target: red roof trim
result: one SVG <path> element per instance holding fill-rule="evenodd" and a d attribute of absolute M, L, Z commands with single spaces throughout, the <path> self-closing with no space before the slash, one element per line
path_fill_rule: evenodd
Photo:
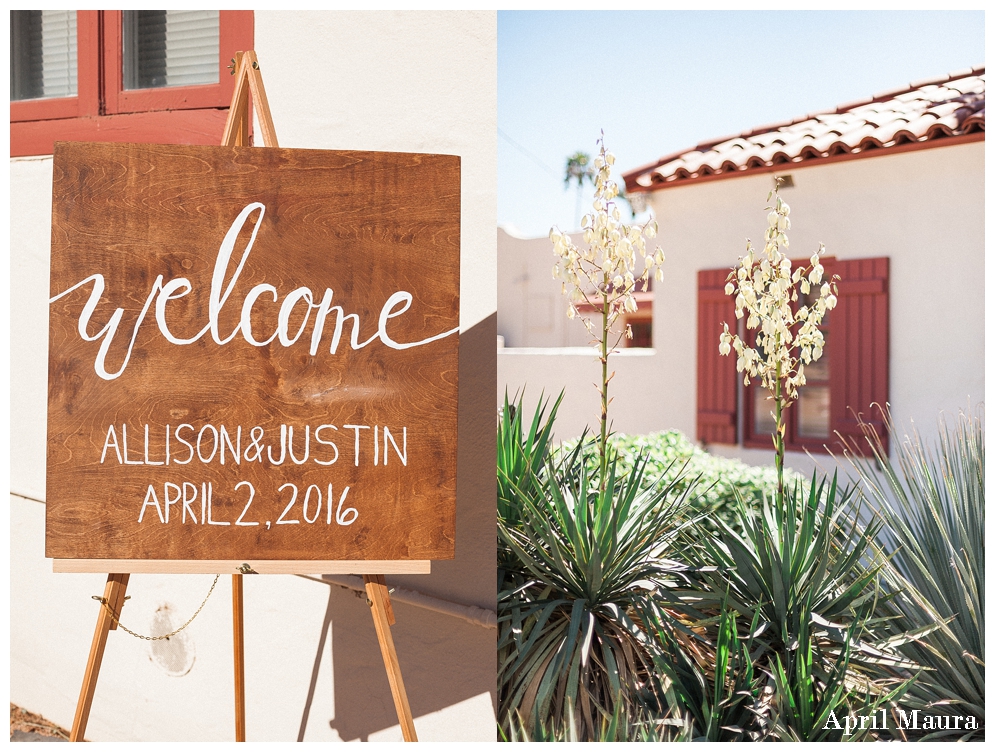
<path fill-rule="evenodd" d="M 875 156 L 883 156 L 945 146 L 951 146 L 986 140 L 984 130 L 961 135 L 894 145 L 886 148 L 873 148 L 852 152 L 841 151 L 838 153 L 816 158 L 796 159 L 787 164 L 765 164 L 761 166 L 738 168 L 734 171 L 725 171 L 710 175 L 697 175 L 664 181 L 659 175 L 654 174 L 652 186 L 638 186 L 626 189 L 628 193 L 657 191 L 662 189 L 742 176 L 775 172 L 784 172 L 801 168 L 828 164 Z M 848 148 L 842 143 L 834 145 L 844 149 Z M 687 173 L 686 169 L 680 172 Z"/>
<path fill-rule="evenodd" d="M 953 145 L 969 140 L 984 140 L 984 65 L 846 104 L 822 113 L 811 114 L 783 123 L 763 126 L 744 133 L 700 143 L 695 148 L 674 153 L 623 175 L 628 192 L 647 192 L 685 182 L 736 176 L 748 173 L 863 156 L 881 155 L 918 148 Z M 813 120 L 813 129 L 804 126 L 792 133 L 789 128 Z M 857 108 L 865 108 L 864 112 L 851 112 Z M 882 107 L 867 107 L 882 102 Z"/>

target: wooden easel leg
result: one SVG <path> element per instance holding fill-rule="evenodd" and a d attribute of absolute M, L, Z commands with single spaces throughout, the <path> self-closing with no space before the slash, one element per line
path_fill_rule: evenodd
<path fill-rule="evenodd" d="M 221 142 L 223 146 L 249 146 L 249 128 L 251 115 L 249 105 L 251 92 L 262 122 L 264 140 L 267 146 L 277 146 L 275 133 L 254 51 L 235 53 L 234 63 L 235 87 Z M 232 581 L 235 703 L 235 732 L 236 742 L 245 742 L 246 732 L 244 661 L 243 582 L 241 574 L 235 574 Z"/>
<path fill-rule="evenodd" d="M 365 586 L 373 617 L 375 627 L 404 740 L 408 742 L 418 741 L 392 638 L 390 627 L 395 621 L 384 576 L 380 575 L 364 575 Z"/>
<path fill-rule="evenodd" d="M 245 692 L 244 669 L 244 634 L 243 611 L 243 582 L 241 573 L 232 576 L 233 639 L 234 647 L 235 722 L 235 742 L 245 742 Z"/>
<path fill-rule="evenodd" d="M 74 742 L 83 740 L 94 695 L 98 676 L 109 631 L 118 628 L 107 609 L 102 605 L 100 609 L 70 736 L 70 741 Z M 103 597 L 108 607 L 120 617 L 130 574 L 109 574 L 107 580 Z"/>
<path fill-rule="evenodd" d="M 241 574 L 234 574 L 232 579 L 233 639 L 234 661 L 235 717 L 235 742 L 244 742 L 246 717 L 245 712 L 244 649 L 243 582 Z M 244 53 L 237 51 L 234 61 L 237 80 L 222 139 L 222 146 L 248 145 L 249 111 L 249 88 L 243 72 L 242 61 Z"/>

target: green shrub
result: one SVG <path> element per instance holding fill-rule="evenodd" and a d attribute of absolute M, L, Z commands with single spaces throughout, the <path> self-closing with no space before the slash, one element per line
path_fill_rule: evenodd
<path fill-rule="evenodd" d="M 616 434 L 612 439 L 612 445 L 619 455 L 619 474 L 624 474 L 630 470 L 638 456 L 644 455 L 646 464 L 642 482 L 645 487 L 675 483 L 680 491 L 696 480 L 696 491 L 692 498 L 692 508 L 697 512 L 705 515 L 701 523 L 708 531 L 717 532 L 715 517 L 736 528 L 739 520 L 736 510 L 736 495 L 737 491 L 749 507 L 758 509 L 764 496 L 773 499 L 777 488 L 777 475 L 774 466 L 755 467 L 738 460 L 714 456 L 699 447 L 680 431 L 671 430 L 643 435 Z M 803 492 L 807 492 L 808 482 L 804 477 L 790 470 L 785 470 L 785 485 L 792 486 L 800 482 Z M 570 452 L 577 441 L 563 443 L 560 452 Z"/>

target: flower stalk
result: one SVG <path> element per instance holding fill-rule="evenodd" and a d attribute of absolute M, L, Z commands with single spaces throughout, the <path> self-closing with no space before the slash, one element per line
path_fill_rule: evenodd
<path fill-rule="evenodd" d="M 608 323 L 607 300 L 607 295 L 602 295 L 602 330 L 600 358 L 602 369 L 600 394 L 601 398 L 601 408 L 599 442 L 598 446 L 600 463 L 599 482 L 599 491 L 604 492 L 607 472 L 608 406 L 609 402 L 608 393 L 608 385 L 611 378 L 608 373 L 608 358 L 609 352 L 607 344 Z"/>
<path fill-rule="evenodd" d="M 595 190 L 592 212 L 584 216 L 581 223 L 586 247 L 577 247 L 568 235 L 553 226 L 549 235 L 558 258 L 553 270 L 554 278 L 561 280 L 563 294 L 568 296 L 567 316 L 572 319 L 579 316 L 598 347 L 601 366 L 601 411 L 598 444 L 600 473 L 599 490 L 604 493 L 608 472 L 608 442 L 610 434 L 608 387 L 613 374 L 609 374 L 608 358 L 624 337 L 632 338 L 631 326 L 618 326 L 620 319 L 637 310 L 635 295 L 637 282 L 642 282 L 645 291 L 651 274 L 662 282 L 664 253 L 658 248 L 650 254 L 646 249 L 646 238 L 653 238 L 657 230 L 656 222 L 651 220 L 641 225 L 627 225 L 621 221 L 622 212 L 614 200 L 620 193 L 617 183 L 611 179 L 611 169 L 616 157 L 605 149 L 603 135 L 598 141 L 599 152 L 593 163 Z M 638 260 L 642 259 L 642 270 L 637 273 Z"/>
<path fill-rule="evenodd" d="M 776 426 L 772 436 L 778 480 L 777 501 L 783 505 L 785 492 L 783 478 L 787 408 L 798 399 L 798 389 L 806 384 L 805 366 L 822 357 L 825 341 L 820 326 L 825 314 L 837 305 L 837 275 L 823 283 L 825 270 L 820 261 L 826 249 L 822 244 L 809 260 L 810 264 L 792 269 L 792 263 L 781 249 L 789 246 L 788 236 L 790 206 L 780 198 L 776 185 L 768 196 L 768 222 L 763 253 L 757 253 L 748 239 L 746 252 L 727 279 L 725 294 L 735 297 L 736 319 L 746 318 L 746 330 L 756 330 L 755 345 L 724 323 L 719 342 L 720 355 L 729 355 L 734 349 L 737 356 L 737 371 L 743 374 L 744 384 L 749 385 L 751 378 L 759 379 L 774 403 L 772 413 Z"/>

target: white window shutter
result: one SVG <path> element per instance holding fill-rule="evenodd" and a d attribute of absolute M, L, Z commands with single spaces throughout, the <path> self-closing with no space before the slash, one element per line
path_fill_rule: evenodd
<path fill-rule="evenodd" d="M 75 11 L 42 10 L 42 51 L 43 97 L 62 97 L 77 96 L 77 19 Z"/>
<path fill-rule="evenodd" d="M 219 11 L 123 11 L 124 79 L 126 89 L 136 89 L 194 85 L 218 83 L 219 57 Z"/>
<path fill-rule="evenodd" d="M 217 83 L 219 70 L 219 11 L 166 11 L 166 73 L 168 86 L 176 86 Z"/>

